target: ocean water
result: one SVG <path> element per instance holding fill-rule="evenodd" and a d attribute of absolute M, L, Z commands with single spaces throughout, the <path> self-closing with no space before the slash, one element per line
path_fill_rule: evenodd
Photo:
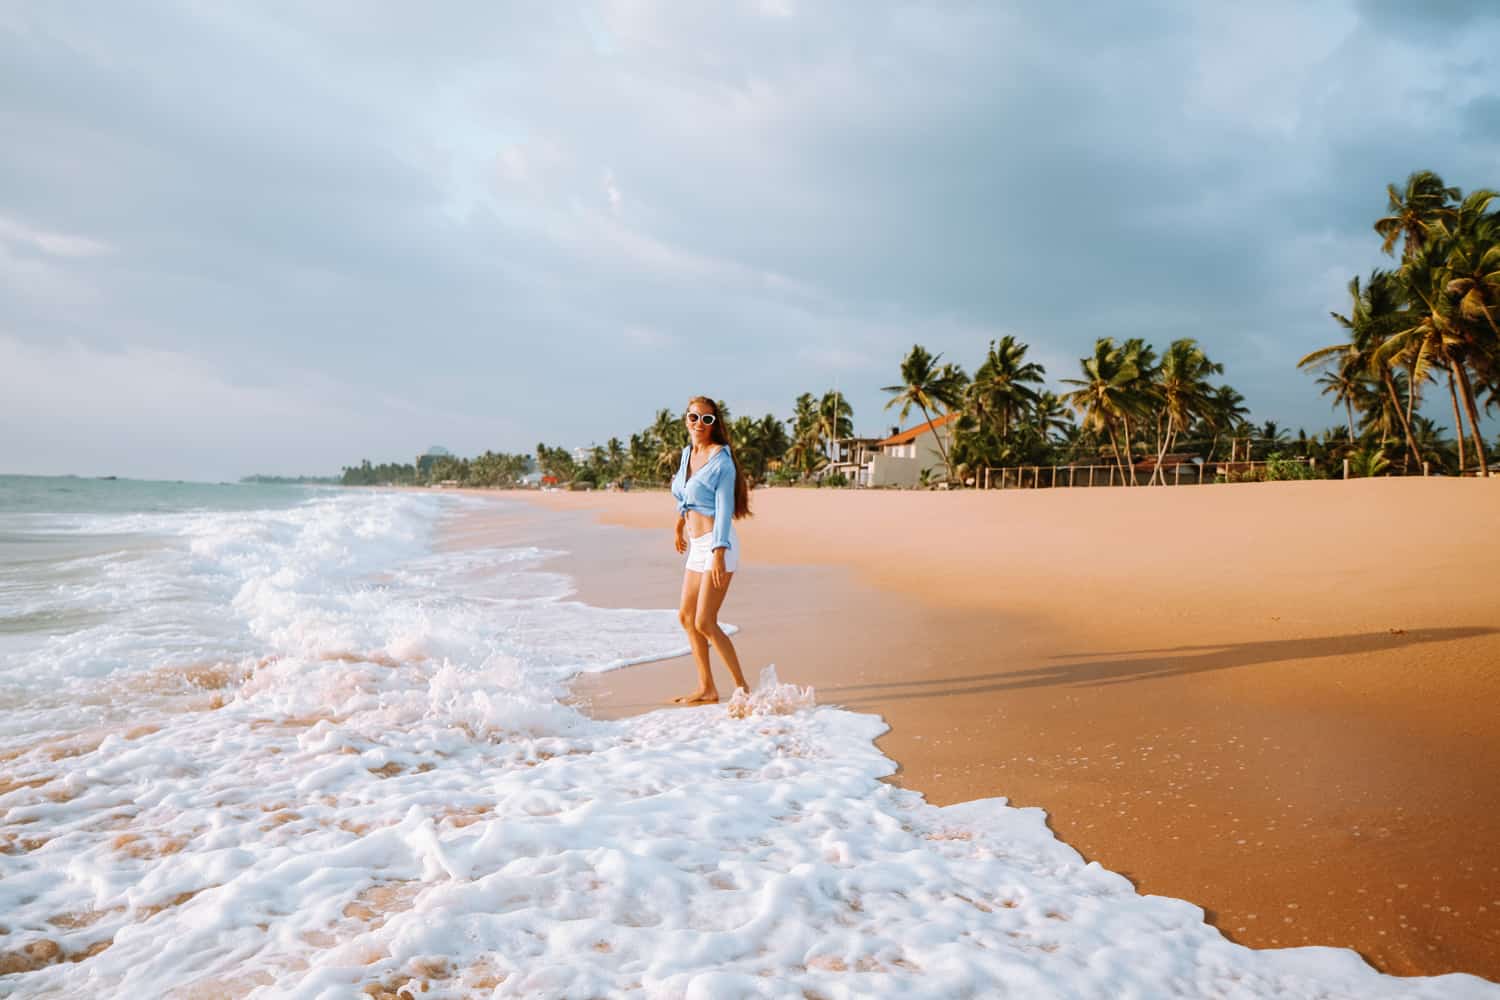
<path fill-rule="evenodd" d="M 1467 975 L 1405 980 L 1378 975 L 1347 949 L 1250 950 L 1224 940 L 1189 902 L 1136 894 L 1127 880 L 1082 859 L 1050 834 L 1043 813 L 990 799 L 941 809 L 879 780 L 895 768 L 872 744 L 882 720 L 814 703 L 814 694 L 765 678 L 753 699 L 603 723 L 567 704 L 568 678 L 686 651 L 673 609 L 598 610 L 571 599 L 571 581 L 542 565 L 549 553 L 528 546 L 452 551 L 439 544 L 445 520 L 484 500 L 422 493 L 0 477 L 0 995 L 32 997 L 356 997 L 377 986 L 410 997 L 1498 997 L 1500 988 Z"/>

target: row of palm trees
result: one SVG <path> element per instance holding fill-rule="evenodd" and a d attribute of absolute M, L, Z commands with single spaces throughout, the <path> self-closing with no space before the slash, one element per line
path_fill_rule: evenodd
<path fill-rule="evenodd" d="M 1350 313 L 1333 315 L 1347 339 L 1309 353 L 1298 366 L 1319 371 L 1318 384 L 1346 414 L 1348 442 L 1377 443 L 1388 459 L 1397 451 L 1404 472 L 1431 459 L 1420 443 L 1418 410 L 1428 385 L 1445 381 L 1453 414 L 1458 472 L 1467 473 L 1471 460 L 1482 476 L 1489 473 L 1489 459 L 1480 427 L 1480 399 L 1487 409 L 1500 404 L 1500 197 L 1488 188 L 1464 194 L 1429 170 L 1411 174 L 1403 187 L 1388 185 L 1389 213 L 1373 223 L 1387 253 L 1394 256 L 1400 246 L 1399 265 L 1393 270 L 1376 269 L 1363 282 L 1357 276 L 1349 282 Z"/>
<path fill-rule="evenodd" d="M 1059 395 L 1044 389 L 1045 367 L 1027 359 L 1028 345 L 1009 335 L 991 342 L 972 379 L 958 366 L 916 344 L 900 365 L 900 383 L 884 387 L 899 422 L 953 415 L 951 438 L 936 436 L 948 480 L 969 481 L 980 466 L 1114 460 L 1128 483 L 1135 478 L 1125 472 L 1140 458 L 1154 455 L 1159 460 L 1188 438 L 1209 458 L 1231 437 L 1258 437 L 1247 423 L 1243 397 L 1230 387 L 1208 382 L 1222 371 L 1191 338 L 1174 342 L 1160 359 L 1145 341 L 1100 339 L 1092 355 L 1080 361 L 1080 377 L 1062 381 L 1077 388 Z M 790 419 L 734 417 L 721 402 L 720 410 L 730 430 L 738 461 L 754 481 L 814 481 L 829 462 L 830 442 L 853 437 L 853 408 L 847 396 L 832 388 L 819 396 L 805 392 L 794 401 Z M 565 449 L 538 444 L 537 463 L 544 474 L 562 482 L 594 484 L 625 480 L 646 484 L 667 482 L 676 469 L 687 436 L 678 411 L 661 408 L 650 425 L 623 442 L 616 438 L 588 450 L 581 462 Z"/>
<path fill-rule="evenodd" d="M 951 450 L 939 434 L 935 437 L 950 478 L 965 482 L 977 467 L 1114 461 L 1127 484 L 1136 481 L 1131 469 L 1140 457 L 1155 456 L 1152 479 L 1164 483 L 1162 459 L 1175 447 L 1191 441 L 1206 458 L 1213 458 L 1222 440 L 1257 437 L 1247 422 L 1243 397 L 1231 387 L 1209 381 L 1223 371 L 1191 337 L 1174 341 L 1162 356 L 1142 339 L 1099 338 L 1091 355 L 1080 359 L 1080 377 L 1060 379 L 1063 385 L 1075 387 L 1058 395 L 1044 389 L 1045 367 L 1026 358 L 1029 346 L 1009 335 L 992 342 L 972 380 L 957 366 L 915 344 L 901 364 L 901 382 L 882 388 L 903 422 L 916 409 L 927 422 L 944 413 L 954 415 Z"/>
<path fill-rule="evenodd" d="M 899 422 L 953 415 L 951 438 L 937 437 L 948 479 L 963 482 L 982 466 L 1112 460 L 1125 469 L 1145 455 L 1163 456 L 1187 436 L 1210 458 L 1230 436 L 1253 437 L 1241 396 L 1230 387 L 1209 385 L 1207 378 L 1221 371 L 1191 339 L 1174 342 L 1159 362 L 1155 350 L 1141 340 L 1100 339 L 1091 355 L 1080 360 L 1080 378 L 1061 380 L 1077 388 L 1059 395 L 1044 389 L 1045 368 L 1027 359 L 1028 345 L 1008 335 L 991 342 L 972 379 L 959 367 L 915 344 L 900 366 L 900 383 L 884 387 Z M 475 459 L 440 458 L 426 471 L 406 466 L 345 469 L 345 482 L 366 482 L 385 472 L 396 482 L 452 481 L 475 486 L 513 486 L 532 469 L 557 482 L 584 485 L 626 481 L 660 485 L 671 479 L 688 438 L 678 410 L 663 407 L 648 426 L 622 440 L 614 437 L 579 454 L 541 442 L 532 456 L 488 453 Z M 828 463 L 829 442 L 853 437 L 853 408 L 847 396 L 832 388 L 819 396 L 805 392 L 794 400 L 791 418 L 733 416 L 722 402 L 719 409 L 730 430 L 738 461 L 754 481 L 814 481 Z"/>

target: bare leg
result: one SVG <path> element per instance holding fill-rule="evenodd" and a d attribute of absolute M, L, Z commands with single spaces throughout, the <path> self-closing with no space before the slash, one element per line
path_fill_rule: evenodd
<path fill-rule="evenodd" d="M 737 688 L 748 690 L 735 649 L 729 637 L 718 625 L 717 615 L 725 598 L 734 573 L 726 573 L 722 589 L 715 589 L 709 581 L 709 575 L 704 572 L 698 594 L 694 625 L 695 629 L 711 643 L 729 670 Z M 708 678 L 708 690 L 713 692 L 712 700 L 717 701 L 717 693 L 714 689 L 711 674 Z"/>
<path fill-rule="evenodd" d="M 686 631 L 699 676 L 699 686 L 695 692 L 674 697 L 669 702 L 675 704 L 690 704 L 717 700 L 717 694 L 713 682 L 709 662 L 709 639 L 695 625 L 700 592 L 705 574 L 691 571 L 685 571 L 678 619 Z"/>

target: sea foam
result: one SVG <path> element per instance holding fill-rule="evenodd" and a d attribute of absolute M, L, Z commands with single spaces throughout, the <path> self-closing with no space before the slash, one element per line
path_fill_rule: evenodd
<path fill-rule="evenodd" d="M 1347 949 L 1251 950 L 1226 941 L 1189 902 L 1136 894 L 1127 879 L 1087 862 L 1050 833 L 1041 810 L 1011 808 L 1000 797 L 941 808 L 883 781 L 895 768 L 873 745 L 883 721 L 816 702 L 815 692 L 766 674 L 754 693 L 724 705 L 662 710 L 622 721 L 593 721 L 568 704 L 568 677 L 686 650 L 673 611 L 597 610 L 570 600 L 567 580 L 543 568 L 548 552 L 527 547 L 436 553 L 433 527 L 456 500 L 361 491 L 324 497 L 288 510 L 201 514 L 152 527 L 169 541 L 113 583 L 157 608 L 160 631 L 122 599 L 91 628 L 54 634 L 40 675 L 77 693 L 110 686 L 112 705 L 78 725 L 43 697 L 26 733 L 10 735 L 0 778 L 0 991 L 16 996 L 349 997 L 368 991 L 416 997 L 1162 997 L 1497 997 L 1500 988 L 1468 976 L 1405 980 L 1378 975 Z M 186 692 L 144 682 L 206 659 L 222 666 Z"/>

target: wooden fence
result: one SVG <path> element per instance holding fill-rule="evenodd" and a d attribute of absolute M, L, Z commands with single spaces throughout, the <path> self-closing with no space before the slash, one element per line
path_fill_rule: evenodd
<path fill-rule="evenodd" d="M 1077 488 L 1127 485 L 1127 479 L 1133 474 L 1136 486 L 1154 483 L 1153 471 L 1137 468 L 1122 470 L 1117 464 L 1073 465 L 1032 465 L 1009 467 L 983 467 L 976 485 L 982 489 L 1034 488 Z M 1216 482 L 1252 481 L 1255 477 L 1255 470 L 1264 468 L 1268 463 L 1264 461 L 1224 461 L 1204 463 L 1181 463 L 1162 470 L 1166 485 L 1195 485 Z M 1316 459 L 1295 458 L 1281 461 L 1308 465 L 1313 471 L 1317 468 Z"/>

